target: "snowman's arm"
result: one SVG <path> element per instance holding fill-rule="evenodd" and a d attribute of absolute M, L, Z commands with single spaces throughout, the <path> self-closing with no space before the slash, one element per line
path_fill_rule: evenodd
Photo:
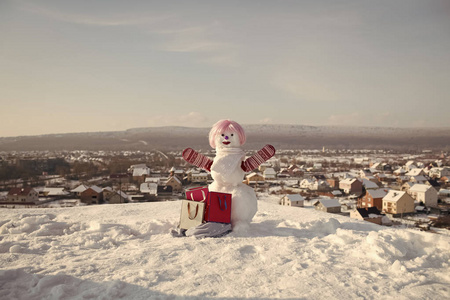
<path fill-rule="evenodd" d="M 191 148 L 187 148 L 183 151 L 182 155 L 185 160 L 191 164 L 208 171 L 210 172 L 213 161 L 207 157 L 199 153 Z"/>
<path fill-rule="evenodd" d="M 271 145 L 266 145 L 260 150 L 255 154 L 248 158 L 242 162 L 241 167 L 245 172 L 249 172 L 255 169 L 264 162 L 271 158 L 275 153 L 275 148 Z"/>

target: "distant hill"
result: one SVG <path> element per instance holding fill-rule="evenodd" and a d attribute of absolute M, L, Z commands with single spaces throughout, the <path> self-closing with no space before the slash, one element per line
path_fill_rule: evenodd
<path fill-rule="evenodd" d="M 450 150 L 450 128 L 395 128 L 373 127 L 342 127 L 320 126 L 286 125 L 244 125 L 247 135 L 246 149 L 257 149 L 269 142 L 279 149 L 320 149 L 324 147 L 331 149 L 383 149 L 416 150 L 428 149 L 435 150 Z M 210 128 L 197 128 L 170 126 L 166 127 L 135 128 L 122 131 L 55 134 L 32 136 L 25 136 L 0 138 L 0 151 L 62 150 L 151 150 L 155 149 L 166 150 L 177 150 L 187 147 L 192 147 L 196 149 L 210 149 L 208 142 L 208 135 Z"/>

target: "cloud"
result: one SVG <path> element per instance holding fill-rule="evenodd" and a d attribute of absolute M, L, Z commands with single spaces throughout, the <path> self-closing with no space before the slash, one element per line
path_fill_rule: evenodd
<path fill-rule="evenodd" d="M 273 124 L 273 119 L 269 117 L 266 117 L 266 118 L 259 120 L 258 123 L 263 124 Z"/>
<path fill-rule="evenodd" d="M 160 46 L 160 50 L 170 52 L 189 53 L 195 55 L 198 62 L 206 63 L 211 65 L 215 65 L 232 67 L 236 67 L 240 65 L 238 57 L 238 46 L 234 44 L 219 39 L 217 33 L 221 23 L 215 22 L 203 25 L 191 26 L 185 26 L 182 20 L 178 20 L 178 24 L 164 25 L 167 27 L 160 29 L 153 29 L 148 33 L 159 35 L 164 39 Z"/>

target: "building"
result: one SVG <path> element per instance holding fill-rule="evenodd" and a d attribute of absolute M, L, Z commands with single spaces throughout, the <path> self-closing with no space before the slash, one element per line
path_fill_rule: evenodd
<path fill-rule="evenodd" d="M 121 191 L 116 191 L 108 195 L 108 199 L 106 200 L 110 203 L 108 204 L 116 204 L 127 203 L 128 201 L 128 195 L 125 193 Z"/>
<path fill-rule="evenodd" d="M 95 204 L 99 204 L 103 202 L 103 191 L 100 187 L 96 186 L 92 186 L 80 193 L 80 198 L 81 202 L 86 204 L 89 205 Z"/>
<path fill-rule="evenodd" d="M 281 197 L 280 204 L 282 205 L 299 207 L 303 207 L 304 205 L 304 197 L 299 194 L 288 194 L 290 195 L 285 195 L 282 199 Z"/>
<path fill-rule="evenodd" d="M 248 174 L 246 177 L 245 183 L 249 185 L 254 184 L 261 184 L 265 182 L 265 180 L 263 176 L 261 174 L 253 172 L 253 173 Z"/>
<path fill-rule="evenodd" d="M 417 175 L 419 176 L 414 176 L 410 177 L 409 181 L 417 184 L 424 184 L 429 181 L 428 180 L 425 176 L 421 175 Z"/>
<path fill-rule="evenodd" d="M 80 196 L 82 192 L 83 192 L 89 188 L 87 185 L 82 184 L 80 185 L 74 189 L 73 189 L 70 191 L 78 196 Z"/>
<path fill-rule="evenodd" d="M 10 189 L 8 193 L 6 198 L 6 202 L 10 203 L 14 203 L 26 205 L 32 205 L 36 204 L 39 200 L 39 196 L 37 191 L 34 189 L 30 187 L 27 187 L 23 188 L 14 188 Z"/>
<path fill-rule="evenodd" d="M 66 196 L 70 194 L 70 193 L 66 191 L 64 187 L 45 187 L 42 192 L 42 194 L 46 197 L 57 197 Z"/>
<path fill-rule="evenodd" d="M 366 190 L 366 193 L 358 198 L 357 208 L 370 208 L 374 207 L 381 211 L 383 206 L 383 199 L 386 195 L 387 194 L 387 190 L 378 188 L 380 189 L 374 189 Z"/>
<path fill-rule="evenodd" d="M 370 207 L 372 208 L 358 208 L 355 210 L 350 212 L 350 217 L 355 219 L 367 221 L 373 223 L 380 225 L 382 224 L 382 220 L 383 216 L 382 216 L 380 211 L 375 207 Z"/>
<path fill-rule="evenodd" d="M 366 190 L 373 189 L 379 189 L 379 188 L 378 184 L 371 180 L 364 178 L 362 180 L 362 184 Z"/>
<path fill-rule="evenodd" d="M 267 167 L 267 169 L 266 167 L 263 173 L 263 176 L 265 180 L 274 180 L 276 179 L 276 175 L 277 175 L 274 169 L 272 168 Z"/>
<path fill-rule="evenodd" d="M 149 177 L 150 175 L 150 168 L 145 165 L 146 164 L 140 164 L 142 165 L 137 165 L 131 166 L 129 170 L 132 169 L 132 174 L 133 180 L 134 180 L 140 183 L 145 182 L 146 177 Z"/>
<path fill-rule="evenodd" d="M 334 199 L 321 199 L 314 204 L 316 210 L 318 210 L 330 213 L 340 213 L 341 211 L 341 206 L 338 200 Z"/>
<path fill-rule="evenodd" d="M 204 172 L 199 172 L 195 173 L 192 173 L 190 178 L 192 179 L 190 181 L 193 183 L 207 183 L 208 179 L 208 173 Z"/>
<path fill-rule="evenodd" d="M 345 192 L 345 193 L 350 194 L 360 195 L 362 192 L 362 182 L 355 178 L 347 178 L 339 182 L 339 188 Z"/>
<path fill-rule="evenodd" d="M 438 201 L 438 197 L 437 192 L 432 186 L 424 184 L 416 184 L 410 188 L 410 194 L 417 202 L 421 202 L 425 204 L 425 206 L 436 207 L 437 207 Z"/>
<path fill-rule="evenodd" d="M 181 192 L 182 190 L 182 183 L 180 179 L 176 176 L 170 176 L 166 182 L 166 186 L 171 186 L 173 192 Z"/>
<path fill-rule="evenodd" d="M 413 213 L 415 210 L 414 203 L 414 199 L 407 193 L 403 191 L 390 190 L 383 199 L 383 207 L 382 211 L 387 213 L 394 214 Z"/>
<path fill-rule="evenodd" d="M 339 188 L 339 179 L 337 178 L 329 178 L 326 180 L 328 184 L 331 188 Z"/>
<path fill-rule="evenodd" d="M 412 169 L 408 172 L 405 174 L 408 176 L 417 176 L 421 175 L 424 176 L 425 174 L 424 170 L 420 168 L 415 168 L 413 169 Z"/>
<path fill-rule="evenodd" d="M 142 194 L 157 195 L 158 184 L 153 182 L 145 182 L 140 185 L 140 191 Z"/>

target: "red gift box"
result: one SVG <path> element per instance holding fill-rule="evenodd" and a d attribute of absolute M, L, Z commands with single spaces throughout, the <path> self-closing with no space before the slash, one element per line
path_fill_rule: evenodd
<path fill-rule="evenodd" d="M 206 186 L 202 186 L 204 187 L 197 187 L 186 190 L 186 199 L 188 200 L 199 201 L 205 201 L 208 195 L 208 187 Z"/>
<path fill-rule="evenodd" d="M 231 213 L 232 199 L 232 195 L 227 193 L 209 192 L 207 196 L 205 213 L 204 220 L 208 222 L 231 223 Z"/>

